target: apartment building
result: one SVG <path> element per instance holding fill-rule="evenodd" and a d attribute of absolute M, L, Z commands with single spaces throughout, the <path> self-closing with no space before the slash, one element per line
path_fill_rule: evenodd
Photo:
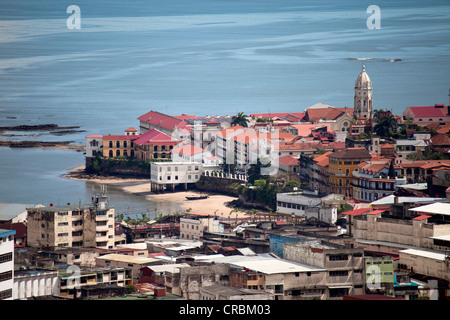
<path fill-rule="evenodd" d="M 130 269 L 118 267 L 104 267 L 84 268 L 80 268 L 73 266 L 65 270 L 61 270 L 58 275 L 60 288 L 59 294 L 61 297 L 74 298 L 81 298 L 82 294 L 82 290 L 100 285 L 108 285 L 111 287 L 115 286 L 124 287 L 132 284 L 132 273 Z"/>
<path fill-rule="evenodd" d="M 203 232 L 216 233 L 224 233 L 224 226 L 221 224 L 219 222 L 218 216 L 213 216 L 208 214 L 198 213 L 188 213 L 188 216 L 185 218 L 180 218 L 180 238 L 183 239 L 199 240 L 203 238 Z"/>
<path fill-rule="evenodd" d="M 348 246 L 344 246 L 315 239 L 313 240 L 289 243 L 284 243 L 284 248 L 283 255 L 285 259 L 291 260 L 315 266 L 326 270 L 325 276 L 321 279 L 320 284 L 325 288 L 323 296 L 328 300 L 341 299 L 344 295 L 353 294 L 363 294 L 365 281 L 364 270 L 364 249 L 351 244 Z"/>
<path fill-rule="evenodd" d="M 353 195 L 353 189 L 351 184 L 353 179 L 353 172 L 359 164 L 366 161 L 366 162 L 371 160 L 371 154 L 364 148 L 346 148 L 348 149 L 341 150 L 328 155 L 329 159 L 329 165 L 328 167 L 330 192 L 344 195 L 351 198 Z"/>
<path fill-rule="evenodd" d="M 353 176 L 353 180 L 351 184 L 353 189 L 353 199 L 365 202 L 369 202 L 394 194 L 397 186 L 404 185 L 406 184 L 406 177 L 399 178 L 400 172 L 400 167 L 391 165 L 391 160 L 387 159 L 385 160 L 364 162 L 361 164 L 357 165 L 352 174 Z M 392 168 L 393 172 L 390 172 Z"/>
<path fill-rule="evenodd" d="M 324 268 L 289 260 L 260 255 L 244 256 L 233 255 L 215 259 L 214 260 L 216 264 L 226 264 L 230 266 L 230 286 L 240 288 L 246 288 L 264 291 L 274 296 L 274 300 L 305 300 L 317 298 L 322 300 L 326 298 L 323 282 L 326 272 Z"/>
<path fill-rule="evenodd" d="M 14 237 L 15 231 L 13 230 L 0 229 L 0 300 L 12 300 L 13 296 L 14 276 Z"/>
<path fill-rule="evenodd" d="M 92 204 L 80 205 L 51 206 L 35 208 L 30 208 L 27 210 L 28 220 L 28 245 L 35 247 L 93 247 L 105 249 L 110 249 L 114 248 L 114 219 L 115 213 L 114 208 L 109 207 L 107 198 L 103 195 L 99 196 L 94 196 Z"/>

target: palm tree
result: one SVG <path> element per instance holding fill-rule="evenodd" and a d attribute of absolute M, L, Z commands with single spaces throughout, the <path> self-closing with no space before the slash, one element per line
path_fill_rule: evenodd
<path fill-rule="evenodd" d="M 397 130 L 398 125 L 396 119 L 391 115 L 389 115 L 379 120 L 377 124 L 374 127 L 374 131 L 378 136 L 383 137 L 390 137 L 391 134 Z"/>
<path fill-rule="evenodd" d="M 248 123 L 249 121 L 244 114 L 244 112 L 240 112 L 235 116 L 233 116 L 231 121 L 230 123 L 232 126 L 239 125 L 243 127 L 248 127 Z"/>

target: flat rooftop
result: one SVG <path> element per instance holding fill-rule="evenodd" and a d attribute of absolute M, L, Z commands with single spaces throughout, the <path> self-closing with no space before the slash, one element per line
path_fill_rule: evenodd
<path fill-rule="evenodd" d="M 123 262 L 135 264 L 139 264 L 154 263 L 159 262 L 162 260 L 160 259 L 144 257 L 139 257 L 120 254 L 108 254 L 98 257 L 95 258 L 97 259 L 106 260 L 119 262 Z"/>
<path fill-rule="evenodd" d="M 216 264 L 221 263 L 243 268 L 266 274 L 278 274 L 282 273 L 305 272 L 311 272 L 326 271 L 325 269 L 310 265 L 300 263 L 288 260 L 270 257 L 261 255 L 251 256 L 227 256 L 222 258 L 218 258 L 213 260 Z"/>

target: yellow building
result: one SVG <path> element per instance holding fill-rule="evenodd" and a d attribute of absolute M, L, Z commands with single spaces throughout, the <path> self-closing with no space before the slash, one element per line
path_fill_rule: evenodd
<path fill-rule="evenodd" d="M 111 135 L 103 136 L 103 157 L 109 158 L 122 156 L 135 158 L 135 148 L 134 141 L 141 136 L 137 134 L 137 129 L 133 128 L 129 128 L 125 131 L 125 135 Z"/>
<path fill-rule="evenodd" d="M 360 163 L 371 160 L 371 154 L 364 148 L 348 148 L 333 153 L 329 155 L 329 164 L 328 169 L 329 177 L 330 193 L 335 193 L 344 195 L 352 198 L 353 194 L 352 186 L 353 172 Z"/>

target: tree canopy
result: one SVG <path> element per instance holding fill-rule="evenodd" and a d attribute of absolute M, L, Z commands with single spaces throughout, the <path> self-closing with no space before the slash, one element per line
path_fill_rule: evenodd
<path fill-rule="evenodd" d="M 249 121 L 244 114 L 244 112 L 240 112 L 235 116 L 233 116 L 231 121 L 230 123 L 232 126 L 239 125 L 243 127 L 248 127 L 248 123 Z"/>

